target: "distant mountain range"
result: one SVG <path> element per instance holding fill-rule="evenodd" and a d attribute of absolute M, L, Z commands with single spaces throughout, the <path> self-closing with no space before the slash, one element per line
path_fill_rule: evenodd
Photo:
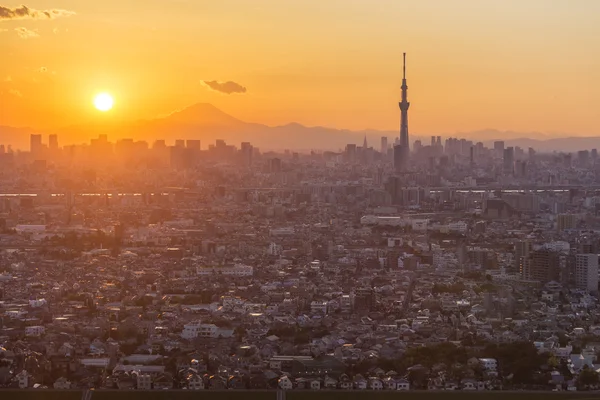
<path fill-rule="evenodd" d="M 14 149 L 28 150 L 29 146 L 29 134 L 34 133 L 57 133 L 61 144 L 83 143 L 103 133 L 108 134 L 110 140 L 127 137 L 137 140 L 145 140 L 150 143 L 161 138 L 172 144 L 176 139 L 201 139 L 203 149 L 218 138 L 239 146 L 240 142 L 247 141 L 264 150 L 294 149 L 299 150 L 324 149 L 336 151 L 342 149 L 350 142 L 361 146 L 366 135 L 369 146 L 379 149 L 380 137 L 387 136 L 390 144 L 397 135 L 398 131 L 387 131 L 367 130 L 355 131 L 322 127 L 309 127 L 294 123 L 272 127 L 265 125 L 245 122 L 229 115 L 209 103 L 198 103 L 164 117 L 149 120 L 107 125 L 90 124 L 66 127 L 55 131 L 40 131 L 30 128 L 17 128 L 6 126 L 0 126 L 0 144 L 11 144 Z M 600 148 L 600 137 L 576 137 L 568 135 L 534 133 L 504 132 L 490 129 L 481 131 L 450 134 L 437 134 L 444 140 L 449 137 L 465 138 L 470 140 L 481 141 L 490 148 L 495 140 L 504 140 L 507 146 L 519 146 L 525 149 L 532 147 L 541 152 L 559 151 L 572 152 L 584 149 Z M 413 136 L 411 140 L 421 139 L 425 145 L 430 142 L 430 136 Z"/>

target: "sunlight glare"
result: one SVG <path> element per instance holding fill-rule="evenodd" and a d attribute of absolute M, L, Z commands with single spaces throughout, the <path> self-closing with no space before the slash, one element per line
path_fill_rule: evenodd
<path fill-rule="evenodd" d="M 102 112 L 108 111 L 112 108 L 114 103 L 113 99 L 111 95 L 107 93 L 100 93 L 95 96 L 94 101 L 94 106 L 100 111 L 104 111 Z"/>

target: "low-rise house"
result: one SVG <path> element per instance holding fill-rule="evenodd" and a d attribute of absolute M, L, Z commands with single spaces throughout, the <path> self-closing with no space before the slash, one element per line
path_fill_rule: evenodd
<path fill-rule="evenodd" d="M 62 390 L 66 390 L 71 389 L 71 382 L 70 382 L 64 377 L 59 377 L 54 383 L 53 385 L 54 389 Z"/>
<path fill-rule="evenodd" d="M 320 379 L 311 379 L 310 382 L 310 389 L 313 390 L 320 390 L 322 385 Z"/>
<path fill-rule="evenodd" d="M 30 382 L 31 378 L 30 374 L 25 370 L 20 371 L 15 377 L 17 381 L 18 386 L 20 389 L 24 389 L 30 386 Z"/>
<path fill-rule="evenodd" d="M 396 390 L 410 390 L 410 383 L 408 380 L 404 379 L 400 379 L 396 381 Z"/>
<path fill-rule="evenodd" d="M 141 373 L 137 373 L 137 378 L 136 376 L 137 384 L 137 389 L 140 390 L 151 390 L 152 388 L 152 379 L 150 375 L 149 374 Z"/>
<path fill-rule="evenodd" d="M 166 373 L 161 374 L 154 379 L 153 386 L 154 389 L 162 390 L 166 390 L 174 388 L 173 387 L 173 376 L 168 372 L 164 372 Z"/>
<path fill-rule="evenodd" d="M 293 389 L 293 383 L 290 378 L 286 375 L 285 375 L 278 379 L 278 387 L 283 390 L 289 390 Z"/>
<path fill-rule="evenodd" d="M 359 374 L 354 377 L 354 388 L 359 390 L 363 390 L 367 389 L 368 382 L 367 381 L 363 376 Z"/>
<path fill-rule="evenodd" d="M 339 379 L 338 388 L 344 390 L 349 390 L 353 389 L 354 383 L 346 374 L 342 374 Z"/>
<path fill-rule="evenodd" d="M 222 377 L 217 375 L 214 375 L 209 377 L 209 388 L 212 390 L 223 390 L 227 388 L 227 383 L 226 379 Z"/>
<path fill-rule="evenodd" d="M 333 389 L 337 388 L 338 382 L 336 379 L 329 376 L 325 376 L 323 385 L 325 389 Z"/>
<path fill-rule="evenodd" d="M 368 388 L 374 390 L 382 390 L 384 387 L 383 383 L 381 380 L 381 379 L 374 377 L 370 377 L 368 381 Z"/>

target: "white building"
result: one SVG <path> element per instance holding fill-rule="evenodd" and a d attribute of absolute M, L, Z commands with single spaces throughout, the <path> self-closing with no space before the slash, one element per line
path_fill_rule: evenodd
<path fill-rule="evenodd" d="M 43 299 L 29 300 L 29 303 L 30 307 L 35 308 L 43 307 L 43 306 L 47 304 L 47 302 L 46 300 L 42 298 Z"/>
<path fill-rule="evenodd" d="M 487 371 L 496 371 L 497 367 L 497 360 L 493 358 L 479 358 L 479 361 L 483 369 Z"/>
<path fill-rule="evenodd" d="M 311 304 L 311 312 L 317 314 L 327 314 L 328 307 L 328 303 L 324 301 L 312 301 Z"/>
<path fill-rule="evenodd" d="M 287 236 L 294 235 L 295 233 L 295 228 L 293 227 L 282 227 L 280 228 L 276 228 L 270 229 L 269 233 L 270 233 L 271 236 Z"/>
<path fill-rule="evenodd" d="M 468 226 L 465 222 L 461 221 L 456 221 L 458 222 L 452 222 L 448 224 L 448 227 L 449 231 L 462 233 L 466 233 Z"/>
<path fill-rule="evenodd" d="M 218 275 L 231 276 L 253 276 L 253 268 L 254 267 L 240 264 L 237 264 L 233 266 L 201 266 L 196 268 L 197 275 L 204 276 Z"/>
<path fill-rule="evenodd" d="M 233 335 L 233 330 L 227 329 L 221 329 L 213 324 L 204 324 L 199 321 L 185 324 L 183 330 L 180 336 L 185 339 L 206 338 L 210 338 L 229 337 Z"/>
<path fill-rule="evenodd" d="M 22 370 L 21 372 L 16 375 L 17 380 L 18 382 L 18 386 L 20 389 L 24 389 L 28 387 L 29 387 L 29 374 L 26 370 Z"/>
<path fill-rule="evenodd" d="M 15 230 L 18 234 L 25 234 L 40 233 L 45 231 L 46 229 L 46 225 L 16 225 Z"/>
<path fill-rule="evenodd" d="M 598 254 L 576 254 L 575 277 L 576 288 L 591 292 L 596 292 L 598 289 Z"/>
<path fill-rule="evenodd" d="M 39 337 L 45 334 L 45 327 L 43 326 L 27 326 L 29 327 L 25 327 L 25 335 L 29 337 Z"/>

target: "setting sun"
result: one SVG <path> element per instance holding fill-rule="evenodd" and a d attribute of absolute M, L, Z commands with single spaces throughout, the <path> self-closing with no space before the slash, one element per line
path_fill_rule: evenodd
<path fill-rule="evenodd" d="M 96 95 L 94 99 L 94 105 L 98 110 L 103 111 L 103 112 L 108 111 L 112 108 L 114 103 L 113 99 L 111 95 L 107 93 L 101 93 L 97 95 Z"/>

